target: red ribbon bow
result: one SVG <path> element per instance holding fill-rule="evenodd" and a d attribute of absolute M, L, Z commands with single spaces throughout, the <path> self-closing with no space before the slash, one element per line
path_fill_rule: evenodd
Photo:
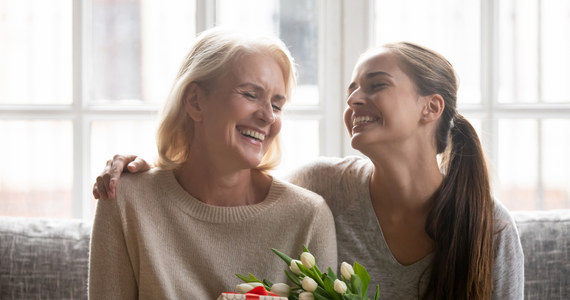
<path fill-rule="evenodd" d="M 258 286 L 245 293 L 244 295 L 246 296 L 246 300 L 258 300 L 260 295 L 261 296 L 279 296 L 275 294 L 267 291 L 263 286 Z M 238 293 L 230 292 L 230 294 L 240 294 Z"/>
<path fill-rule="evenodd" d="M 258 286 L 246 293 L 246 300 L 250 298 L 247 298 L 248 295 L 259 296 L 259 295 L 270 296 L 279 296 L 275 294 L 267 291 L 263 286 Z M 257 298 L 259 297 L 255 298 L 253 299 L 259 299 Z"/>

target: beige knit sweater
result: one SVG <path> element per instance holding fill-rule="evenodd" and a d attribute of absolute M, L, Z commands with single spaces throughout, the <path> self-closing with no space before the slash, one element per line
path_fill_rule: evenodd
<path fill-rule="evenodd" d="M 274 248 L 293 256 L 300 254 L 304 244 L 315 255 L 320 268 L 325 269 L 330 266 L 336 271 L 337 261 L 337 251 L 334 224 L 331 212 L 322 198 L 316 194 L 287 183 L 274 179 L 267 197 L 263 202 L 254 205 L 231 207 L 219 207 L 207 205 L 191 196 L 179 185 L 171 171 L 152 170 L 141 174 L 124 174 L 117 188 L 117 201 L 98 201 L 91 242 L 89 277 L 89 298 L 95 299 L 215 299 L 223 291 L 235 291 L 235 285 L 241 282 L 234 273 L 246 274 L 250 272 L 259 278 L 277 282 L 286 282 L 284 271 L 287 265 L 269 249 Z"/>

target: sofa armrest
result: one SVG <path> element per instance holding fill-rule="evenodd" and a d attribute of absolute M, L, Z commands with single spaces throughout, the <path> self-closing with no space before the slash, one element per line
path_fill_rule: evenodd
<path fill-rule="evenodd" d="M 570 299 L 570 210 L 553 210 L 549 211 L 512 212 L 519 232 L 525 260 L 525 299 Z"/>
<path fill-rule="evenodd" d="M 79 220 L 44 219 L 25 218 L 0 217 L 0 299 L 87 299 L 88 254 L 91 226 L 90 222 Z"/>

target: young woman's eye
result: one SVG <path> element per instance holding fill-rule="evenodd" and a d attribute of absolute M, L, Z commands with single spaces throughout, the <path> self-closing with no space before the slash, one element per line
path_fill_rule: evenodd
<path fill-rule="evenodd" d="M 386 86 L 386 84 L 382 83 L 374 83 L 376 84 L 372 84 L 371 87 L 373 89 L 382 88 Z"/>

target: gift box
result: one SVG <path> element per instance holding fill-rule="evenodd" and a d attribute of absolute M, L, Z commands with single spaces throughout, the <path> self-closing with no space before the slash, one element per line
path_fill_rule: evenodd
<path fill-rule="evenodd" d="M 236 293 L 223 293 L 216 299 L 219 300 L 285 300 L 289 299 L 287 297 L 271 296 L 259 295 L 248 293 L 244 294 Z"/>
<path fill-rule="evenodd" d="M 288 300 L 288 297 L 279 297 L 272 293 L 268 292 L 262 287 L 257 287 L 244 294 L 231 292 L 221 293 L 217 299 L 218 300 Z"/>

